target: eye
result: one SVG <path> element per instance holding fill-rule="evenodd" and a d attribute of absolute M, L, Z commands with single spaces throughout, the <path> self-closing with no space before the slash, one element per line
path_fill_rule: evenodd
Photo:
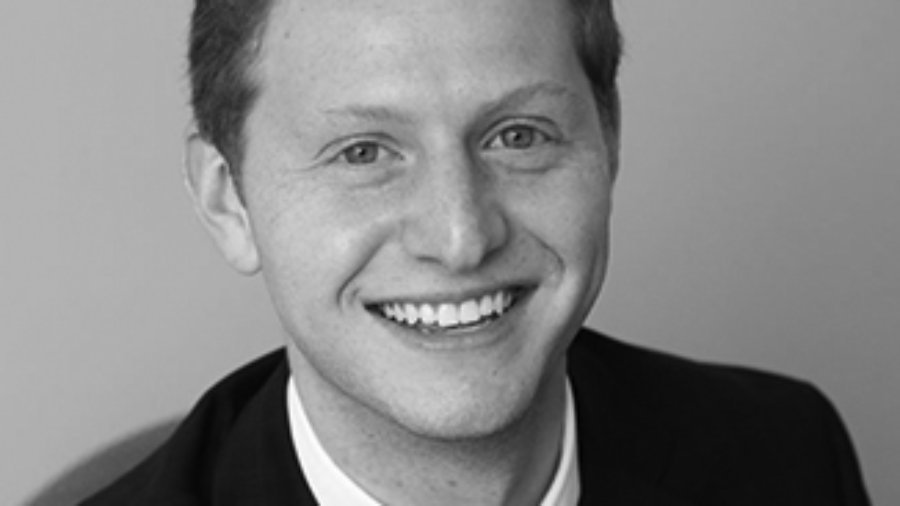
<path fill-rule="evenodd" d="M 523 150 L 544 144 L 552 140 L 547 134 L 536 128 L 528 125 L 515 125 L 502 129 L 499 133 L 489 140 L 487 147 L 489 149 L 504 149 Z"/>
<path fill-rule="evenodd" d="M 384 153 L 385 149 L 376 142 L 368 141 L 360 141 L 340 151 L 338 158 L 352 165 L 356 165 L 371 164 L 377 162 Z"/>
<path fill-rule="evenodd" d="M 343 163 L 350 165 L 369 165 L 384 162 L 386 157 L 395 161 L 404 158 L 400 153 L 388 147 L 384 143 L 373 140 L 360 140 L 341 149 L 333 159 L 333 161 Z"/>

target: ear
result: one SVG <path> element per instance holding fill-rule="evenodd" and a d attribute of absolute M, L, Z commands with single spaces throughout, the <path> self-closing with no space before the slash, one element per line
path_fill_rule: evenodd
<path fill-rule="evenodd" d="M 608 150 L 611 178 L 613 183 L 616 181 L 619 169 L 620 159 L 621 131 L 621 99 L 617 88 L 612 93 L 609 107 L 608 120 L 604 121 L 604 139 Z"/>
<path fill-rule="evenodd" d="M 260 267 L 259 255 L 254 239 L 248 214 L 238 190 L 227 161 L 217 148 L 195 131 L 187 135 L 185 158 L 185 182 L 194 203 L 195 210 L 228 262 L 241 273 L 251 275 L 259 271 Z"/>

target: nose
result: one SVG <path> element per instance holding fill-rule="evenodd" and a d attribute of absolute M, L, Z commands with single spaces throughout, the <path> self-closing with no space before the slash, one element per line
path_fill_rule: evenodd
<path fill-rule="evenodd" d="M 403 244 L 408 253 L 420 260 L 435 263 L 452 272 L 464 272 L 477 269 L 508 241 L 509 228 L 493 178 L 464 152 L 443 155 L 440 160 L 434 161 L 421 171 L 413 200 L 414 204 L 410 210 L 403 231 Z"/>

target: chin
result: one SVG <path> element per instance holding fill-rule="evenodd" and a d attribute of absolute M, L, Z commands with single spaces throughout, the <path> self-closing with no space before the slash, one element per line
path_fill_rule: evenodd
<path fill-rule="evenodd" d="M 493 406 L 486 409 L 480 408 L 476 411 L 471 409 L 460 409 L 450 413 L 429 413 L 418 416 L 411 414 L 399 415 L 395 420 L 407 431 L 420 438 L 436 441 L 453 442 L 482 440 L 491 439 L 510 432 L 522 420 L 527 409 L 527 403 L 523 406 Z"/>
<path fill-rule="evenodd" d="M 539 402 L 540 380 L 536 379 L 520 381 L 507 380 L 503 385 L 474 385 L 467 388 L 459 388 L 452 394 L 432 395 L 417 399 L 399 399 L 389 407 L 388 416 L 405 430 L 419 437 L 439 441 L 483 440 L 509 433 L 522 422 Z"/>

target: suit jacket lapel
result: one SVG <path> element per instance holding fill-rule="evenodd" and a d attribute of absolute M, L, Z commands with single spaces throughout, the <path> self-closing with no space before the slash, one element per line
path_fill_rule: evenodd
<path fill-rule="evenodd" d="M 279 506 L 287 504 L 294 506 L 313 506 L 317 505 L 301 471 L 290 434 L 286 403 L 287 365 L 283 362 L 256 397 L 248 405 L 234 425 L 221 455 L 221 460 L 214 477 L 214 505 L 219 506 Z"/>
<path fill-rule="evenodd" d="M 659 485 L 669 465 L 674 435 L 653 428 L 646 418 L 648 411 L 644 407 L 653 403 L 652 394 L 618 380 L 595 354 L 578 352 L 574 346 L 568 364 L 575 402 L 578 436 L 578 453 L 582 495 L 579 503 L 588 506 L 689 506 L 693 503 L 677 497 Z M 215 506 L 278 506 L 286 504 L 301 506 L 317 505 L 299 466 L 290 434 L 285 395 L 288 376 L 287 362 L 282 362 L 234 423 L 225 441 L 220 462 L 211 479 Z"/>
<path fill-rule="evenodd" d="M 579 471 L 582 491 L 580 505 L 625 506 L 653 505 L 658 506 L 687 506 L 693 504 L 675 496 L 661 486 L 662 479 L 669 465 L 674 439 L 672 434 L 653 428 L 646 418 L 645 406 L 653 403 L 652 392 L 642 391 L 639 385 L 631 385 L 618 378 L 604 365 L 602 356 L 577 348 L 578 339 L 569 353 L 569 374 L 575 400 L 578 440 Z M 595 339 L 603 339 L 599 336 L 589 336 Z"/>
<path fill-rule="evenodd" d="M 597 353 L 579 353 L 577 339 L 569 353 L 569 371 L 575 402 L 578 436 L 578 452 L 582 494 L 580 504 L 611 506 L 689 506 L 693 503 L 677 497 L 660 485 L 669 464 L 674 438 L 672 434 L 651 428 L 660 424 L 649 424 L 646 406 L 653 404 L 652 392 L 642 390 L 640 385 L 630 385 L 614 376 Z M 222 448 L 220 463 L 212 477 L 213 503 L 217 506 L 273 506 L 287 504 L 302 506 L 317 505 L 299 466 L 290 434 L 285 395 L 288 376 L 287 361 L 283 361 L 233 424 Z"/>

